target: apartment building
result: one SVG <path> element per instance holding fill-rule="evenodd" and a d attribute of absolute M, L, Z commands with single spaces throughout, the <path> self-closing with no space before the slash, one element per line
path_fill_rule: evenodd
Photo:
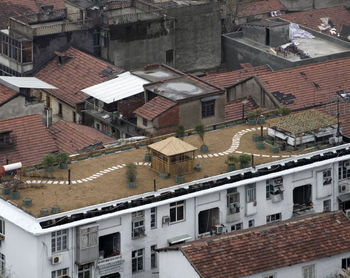
<path fill-rule="evenodd" d="M 117 174 L 123 170 L 122 158 L 127 157 L 133 161 L 140 159 L 144 153 L 141 148 L 95 158 L 78 161 L 70 165 L 75 180 L 70 182 L 62 180 L 52 181 L 27 180 L 25 187 L 19 189 L 21 196 L 32 199 L 32 206 L 25 206 L 22 199 L 9 201 L 5 194 L 0 200 L 0 271 L 11 275 L 10 277 L 105 277 L 158 277 L 159 264 L 156 249 L 163 248 L 179 243 L 289 219 L 303 215 L 326 211 L 346 210 L 350 208 L 350 143 L 338 146 L 277 160 L 252 167 L 190 181 L 179 185 L 171 186 L 171 180 L 157 178 L 146 180 L 148 169 L 148 163 L 141 162 L 137 163 L 141 177 L 136 188 L 127 188 L 123 177 Z M 83 179 L 78 170 L 95 170 L 104 169 Z M 220 158 L 213 155 L 214 162 L 219 163 Z"/>

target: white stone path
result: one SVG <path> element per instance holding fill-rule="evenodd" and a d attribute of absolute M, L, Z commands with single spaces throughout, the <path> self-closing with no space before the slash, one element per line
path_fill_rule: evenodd
<path fill-rule="evenodd" d="M 272 155 L 258 154 L 246 152 L 238 151 L 237 150 L 239 146 L 241 137 L 246 134 L 250 132 L 260 130 L 256 128 L 248 128 L 243 130 L 242 130 L 235 134 L 232 139 L 232 143 L 229 149 L 225 151 L 217 153 L 198 155 L 194 158 L 201 159 L 205 159 L 222 156 L 227 155 L 231 153 L 244 154 L 252 155 L 256 157 L 262 157 L 283 158 L 287 158 L 295 155 Z M 94 180 L 104 175 L 116 170 L 124 168 L 127 164 L 120 164 L 100 171 L 86 178 L 78 180 L 72 180 L 70 184 L 78 184 Z M 27 180 L 26 183 L 29 184 L 68 184 L 68 181 L 39 180 Z M 148 162 L 134 162 L 135 165 L 142 166 L 149 166 L 152 164 Z M 266 126 L 262 129 L 267 130 Z"/>

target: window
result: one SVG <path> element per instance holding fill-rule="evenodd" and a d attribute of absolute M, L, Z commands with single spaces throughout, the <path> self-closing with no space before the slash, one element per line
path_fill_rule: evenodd
<path fill-rule="evenodd" d="M 1 253 L 0 254 L 0 274 L 3 275 L 4 275 L 6 271 L 5 266 L 5 255 Z"/>
<path fill-rule="evenodd" d="M 168 50 L 166 52 L 166 64 L 168 64 L 172 65 L 173 63 L 174 50 L 172 49 Z"/>
<path fill-rule="evenodd" d="M 248 221 L 248 227 L 250 228 L 255 226 L 255 221 L 256 220 L 252 219 Z"/>
<path fill-rule="evenodd" d="M 268 184 L 269 180 L 266 180 L 266 199 L 271 199 L 271 193 L 272 195 L 274 191 L 274 187 L 273 184 Z"/>
<path fill-rule="evenodd" d="M 331 169 L 326 169 L 328 170 L 323 171 L 323 185 L 328 185 L 332 183 L 332 180 Z"/>
<path fill-rule="evenodd" d="M 236 188 L 232 188 L 227 190 L 227 201 L 228 213 L 231 214 L 237 213 L 240 212 L 240 195 Z"/>
<path fill-rule="evenodd" d="M 231 231 L 237 231 L 242 229 L 243 227 L 243 223 L 239 223 L 231 226 Z"/>
<path fill-rule="evenodd" d="M 91 266 L 90 264 L 87 264 L 79 266 L 78 271 L 78 278 L 91 278 L 92 276 L 91 270 Z"/>
<path fill-rule="evenodd" d="M 327 199 L 329 200 L 324 200 L 323 203 L 323 210 L 324 212 L 328 212 L 331 211 L 331 199 Z"/>
<path fill-rule="evenodd" d="M 157 228 L 157 208 L 155 207 L 153 208 L 151 208 L 151 229 L 153 229 Z"/>
<path fill-rule="evenodd" d="M 251 185 L 247 185 L 246 190 L 247 203 L 251 202 L 255 202 L 256 200 L 256 188 L 255 184 Z"/>
<path fill-rule="evenodd" d="M 0 239 L 1 237 L 1 236 L 5 236 L 5 222 L 1 217 L 0 220 Z"/>
<path fill-rule="evenodd" d="M 266 223 L 270 223 L 277 222 L 281 221 L 281 213 L 276 213 L 278 214 L 274 214 L 266 216 Z"/>
<path fill-rule="evenodd" d="M 145 236 L 144 216 L 144 211 L 140 211 L 132 213 L 132 238 L 134 239 L 139 238 Z"/>
<path fill-rule="evenodd" d="M 1 45 L 0 49 L 1 53 L 2 54 L 11 58 L 15 59 L 17 62 L 22 63 L 32 62 L 32 42 L 30 41 L 20 41 L 12 38 L 7 35 L 2 33 L 3 34 L 0 34 Z"/>
<path fill-rule="evenodd" d="M 61 118 L 62 116 L 62 105 L 60 102 L 58 105 L 58 114 Z"/>
<path fill-rule="evenodd" d="M 52 231 L 51 238 L 51 249 L 52 253 L 63 251 L 68 249 L 67 242 L 68 244 L 68 231 L 67 229 L 59 231 L 53 232 Z"/>
<path fill-rule="evenodd" d="M 178 202 L 170 203 L 170 222 L 176 222 L 184 220 L 184 212 L 185 206 L 184 201 L 180 201 Z"/>
<path fill-rule="evenodd" d="M 76 112 L 73 111 L 73 123 L 76 123 Z"/>
<path fill-rule="evenodd" d="M 63 278 L 67 276 L 68 276 L 68 268 L 64 268 L 66 269 L 55 270 L 57 271 L 52 271 L 52 273 L 51 278 Z"/>
<path fill-rule="evenodd" d="M 155 250 L 156 250 L 157 246 L 158 245 L 152 245 L 151 248 L 151 268 L 157 268 L 157 254 Z"/>
<path fill-rule="evenodd" d="M 310 266 L 305 266 L 302 268 L 303 274 L 303 278 L 315 278 L 315 266 L 313 265 L 308 265 Z"/>
<path fill-rule="evenodd" d="M 212 101 L 208 101 L 202 102 L 202 118 L 213 116 L 215 115 L 215 100 L 210 100 Z"/>
<path fill-rule="evenodd" d="M 148 121 L 147 119 L 143 118 L 142 117 L 143 123 L 143 125 L 147 127 Z"/>
<path fill-rule="evenodd" d="M 348 269 L 350 266 L 350 257 L 348 258 L 343 258 L 342 261 L 342 269 Z"/>
<path fill-rule="evenodd" d="M 144 249 L 140 249 L 138 250 L 132 251 L 132 272 L 134 273 L 139 272 L 144 270 Z"/>
<path fill-rule="evenodd" d="M 350 178 L 350 162 L 348 159 L 347 161 L 343 161 L 339 162 L 338 171 L 338 176 L 339 180 L 341 180 Z"/>
<path fill-rule="evenodd" d="M 90 227 L 84 227 L 80 228 L 80 249 L 92 248 L 98 245 L 98 226 L 92 226 Z"/>
<path fill-rule="evenodd" d="M 265 274 L 261 277 L 264 278 L 276 278 L 275 274 Z"/>

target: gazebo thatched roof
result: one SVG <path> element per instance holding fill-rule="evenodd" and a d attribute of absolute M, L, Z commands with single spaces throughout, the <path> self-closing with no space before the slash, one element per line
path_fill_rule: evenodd
<path fill-rule="evenodd" d="M 171 156 L 185 153 L 197 150 L 197 148 L 175 137 L 170 137 L 166 139 L 156 143 L 149 145 L 148 148 L 152 149 L 161 153 L 166 156 Z"/>
<path fill-rule="evenodd" d="M 318 129 L 328 127 L 332 125 L 337 124 L 337 119 L 334 117 L 316 110 L 310 109 L 312 110 L 306 110 L 302 112 L 296 113 L 291 114 L 287 116 L 272 120 L 271 120 L 270 124 L 272 127 L 274 126 L 279 129 L 290 133 L 294 135 L 301 134 L 306 132 L 317 131 Z"/>

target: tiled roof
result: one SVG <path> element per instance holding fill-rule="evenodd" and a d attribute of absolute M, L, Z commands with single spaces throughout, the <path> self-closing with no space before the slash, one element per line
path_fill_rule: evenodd
<path fill-rule="evenodd" d="M 321 31 L 318 27 L 322 23 L 320 19 L 328 17 L 335 26 L 337 34 L 339 33 L 342 25 L 350 25 L 350 12 L 343 6 L 337 6 L 333 7 L 320 9 L 317 9 L 300 12 L 290 13 L 281 15 L 280 17 L 289 21 L 305 26 L 319 32 Z M 333 35 L 329 31 L 329 29 L 322 32 L 328 35 Z M 338 36 L 335 33 L 334 36 Z"/>
<path fill-rule="evenodd" d="M 16 91 L 13 90 L 1 84 L 0 85 L 0 105 L 7 100 L 13 96 L 16 95 Z"/>
<path fill-rule="evenodd" d="M 225 105 L 225 120 L 228 121 L 233 120 L 242 119 L 243 115 L 242 116 L 243 110 L 243 106 L 242 101 L 246 100 L 248 101 L 247 105 L 245 105 L 244 109 L 246 113 L 259 107 L 256 103 L 253 98 L 249 96 L 249 97 L 237 99 L 237 100 L 229 102 Z"/>
<path fill-rule="evenodd" d="M 205 80 L 205 81 L 221 87 L 224 88 L 232 85 L 247 78 L 255 75 L 259 75 L 260 73 L 269 72 L 271 71 L 269 67 L 265 65 L 261 66 L 254 67 L 248 63 L 246 64 L 241 64 L 242 68 L 243 69 L 228 72 L 208 74 L 207 76 L 201 77 L 201 79 Z"/>
<path fill-rule="evenodd" d="M 219 278 L 229 277 L 231 278 L 247 276 L 279 268 L 285 267 L 335 255 L 350 251 L 350 220 L 346 218 L 342 212 L 315 214 L 306 216 L 281 222 L 273 225 L 267 225 L 210 238 L 200 240 L 184 244 L 179 247 L 186 257 L 202 278 L 214 277 Z M 167 249 L 176 249 L 176 247 L 170 247 Z"/>
<path fill-rule="evenodd" d="M 50 132 L 57 146 L 60 151 L 65 152 L 71 154 L 77 153 L 77 151 L 97 142 L 110 143 L 116 140 L 104 134 L 93 128 L 61 120 L 57 122 L 50 128 Z"/>
<path fill-rule="evenodd" d="M 64 8 L 64 0 L 0 0 L 0 29 L 7 29 L 8 25 L 9 18 L 19 16 L 26 14 L 37 13 L 40 11 L 40 6 L 50 5 L 54 5 L 54 9 L 60 9 Z"/>
<path fill-rule="evenodd" d="M 282 10 L 286 10 L 286 7 L 278 0 L 260 0 L 262 1 L 257 1 L 245 3 L 240 4 L 238 8 L 238 17 L 243 17 L 255 15 L 264 14 L 273 11 Z"/>
<path fill-rule="evenodd" d="M 23 166 L 40 163 L 44 155 L 48 153 L 57 152 L 58 150 L 54 141 L 38 114 L 32 115 L 8 119 L 0 121 L 0 133 L 4 132 L 11 131 L 10 135 L 14 142 L 14 146 L 0 149 L 0 164 L 5 163 L 8 158 L 9 163 L 22 162 Z"/>
<path fill-rule="evenodd" d="M 70 48 L 62 53 L 58 53 L 58 55 L 65 55 L 71 57 L 64 63 L 60 65 L 58 63 L 58 57 L 54 58 L 51 62 L 39 71 L 35 76 L 40 79 L 49 83 L 58 88 L 58 90 L 50 90 L 50 93 L 57 98 L 73 107 L 77 103 L 82 101 L 89 96 L 80 91 L 83 89 L 92 86 L 107 80 L 111 77 L 111 74 L 102 74 L 102 71 L 106 70 L 109 66 L 113 70 L 112 74 L 121 72 L 121 69 L 107 62 L 74 48 Z"/>
<path fill-rule="evenodd" d="M 160 96 L 157 96 L 150 101 L 146 103 L 142 106 L 135 110 L 134 113 L 148 120 L 152 120 L 169 109 L 176 105 L 176 103 L 170 100 Z"/>

